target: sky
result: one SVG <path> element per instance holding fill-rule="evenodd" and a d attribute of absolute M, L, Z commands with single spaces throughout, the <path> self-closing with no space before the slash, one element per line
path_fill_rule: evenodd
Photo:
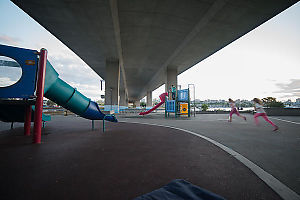
<path fill-rule="evenodd" d="M 189 83 L 195 85 L 195 95 L 197 99 L 246 99 L 250 100 L 256 97 L 263 98 L 269 96 L 274 97 L 281 101 L 289 99 L 293 101 L 300 96 L 300 1 L 294 5 L 230 44 L 178 76 L 178 84 L 183 88 L 187 88 Z M 100 77 L 72 51 L 15 5 L 8 0 L 0 0 L 0 44 L 10 45 L 19 47 L 39 50 L 43 47 L 48 50 L 48 59 L 57 71 L 62 79 L 93 100 L 98 100 L 104 91 L 100 89 Z M 164 93 L 164 85 L 155 90 L 152 95 L 153 98 L 158 98 L 159 94 Z M 4 80 L 1 74 L 0 79 Z"/>

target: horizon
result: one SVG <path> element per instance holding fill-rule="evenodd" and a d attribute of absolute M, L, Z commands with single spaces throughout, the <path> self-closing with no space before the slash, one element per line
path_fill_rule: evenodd
<path fill-rule="evenodd" d="M 203 99 L 205 100 L 201 99 L 197 99 L 197 98 L 194 100 L 198 101 L 196 100 L 203 101 L 209 101 L 207 100 L 214 101 L 223 101 L 228 102 L 228 98 L 227 100 L 225 99 Z M 297 99 L 299 99 L 300 101 L 300 98 L 298 98 L 293 101 L 294 100 L 289 99 L 283 100 L 279 100 L 276 98 L 275 97 L 276 101 L 284 102 L 283 103 L 288 101 L 295 102 L 296 102 Z M 253 101 L 253 99 L 249 100 L 251 99 L 232 99 L 235 101 Z M 161 100 L 158 98 L 153 98 L 155 99 L 159 101 Z M 268 97 L 263 97 L 266 98 Z"/>
<path fill-rule="evenodd" d="M 252 99 L 256 97 L 262 98 L 270 96 L 282 101 L 290 99 L 293 101 L 300 97 L 300 79 L 298 75 L 300 72 L 300 20 L 300 1 L 291 7 L 256 28 L 192 67 L 184 72 L 178 75 L 178 83 L 182 88 L 186 88 L 188 84 L 194 84 L 196 87 L 196 99 Z M 0 2 L 0 25 L 2 28 L 0 31 L 0 43 L 6 45 L 14 46 L 31 49 L 39 49 L 43 47 L 47 49 L 49 53 L 48 59 L 56 69 L 62 79 L 93 100 L 101 100 L 100 96 L 104 94 L 104 91 L 100 91 L 100 81 L 102 78 L 98 75 L 83 61 L 79 57 L 60 41 L 10 1 L 6 0 Z M 162 86 L 153 91 L 152 98 L 154 99 L 164 92 L 164 84 Z M 69 74 L 70 69 L 75 73 Z"/>

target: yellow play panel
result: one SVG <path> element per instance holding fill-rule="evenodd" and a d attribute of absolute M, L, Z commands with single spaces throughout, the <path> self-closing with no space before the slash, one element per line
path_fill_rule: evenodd
<path fill-rule="evenodd" d="M 188 115 L 188 103 L 180 103 L 180 114 L 184 115 Z"/>

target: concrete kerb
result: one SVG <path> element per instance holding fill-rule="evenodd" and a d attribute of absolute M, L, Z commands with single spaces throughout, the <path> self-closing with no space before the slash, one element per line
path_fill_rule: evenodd
<path fill-rule="evenodd" d="M 234 157 L 239 161 L 242 163 L 252 171 L 263 181 L 271 188 L 282 198 L 285 200 L 300 200 L 300 196 L 295 192 L 281 182 L 273 176 L 265 171 L 254 163 L 249 160 L 240 154 L 222 144 L 207 137 L 191 131 L 175 127 L 157 124 L 146 123 L 134 122 L 120 121 L 118 122 L 125 123 L 132 123 L 149 125 L 156 126 L 164 127 L 182 131 L 196 136 L 206 140 L 217 146 L 226 152 Z"/>

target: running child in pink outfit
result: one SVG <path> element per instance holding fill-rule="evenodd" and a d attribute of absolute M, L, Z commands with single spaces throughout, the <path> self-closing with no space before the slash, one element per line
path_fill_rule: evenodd
<path fill-rule="evenodd" d="M 230 98 L 228 99 L 229 103 L 230 107 L 231 107 L 231 111 L 229 115 L 229 122 L 232 122 L 232 115 L 235 114 L 240 117 L 244 119 L 245 121 L 246 119 L 246 117 L 241 115 L 240 114 L 238 110 L 235 105 L 235 102 Z"/>
<path fill-rule="evenodd" d="M 255 113 L 254 118 L 256 125 L 259 125 L 259 122 L 257 118 L 260 116 L 264 118 L 264 120 L 271 124 L 274 128 L 273 132 L 274 131 L 277 131 L 279 129 L 277 125 L 275 125 L 272 121 L 268 119 L 267 115 L 264 109 L 263 110 L 263 105 L 262 101 L 258 98 L 254 98 L 253 100 L 255 104 L 254 107 L 254 108 L 256 112 L 256 115 Z"/>

